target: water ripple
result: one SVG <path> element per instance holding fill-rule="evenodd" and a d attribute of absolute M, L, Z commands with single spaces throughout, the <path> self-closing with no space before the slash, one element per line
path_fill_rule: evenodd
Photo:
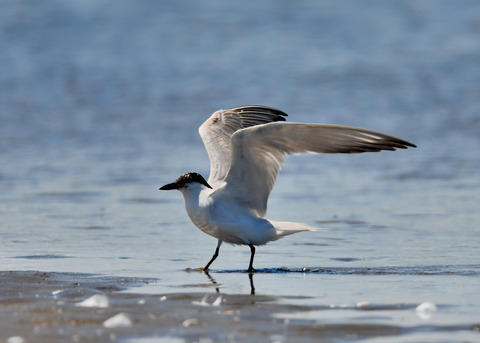
<path fill-rule="evenodd" d="M 447 275 L 470 276 L 476 276 L 480 275 L 480 265 L 432 265 L 430 266 L 406 266 L 366 267 L 314 267 L 292 268 L 283 267 L 275 268 L 265 268 L 256 270 L 257 273 L 271 274 L 292 273 L 311 273 L 341 275 Z M 246 270 L 217 270 L 216 273 L 242 273 Z"/>

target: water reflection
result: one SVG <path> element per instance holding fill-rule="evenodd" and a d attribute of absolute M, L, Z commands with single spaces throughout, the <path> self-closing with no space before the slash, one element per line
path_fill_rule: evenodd
<path fill-rule="evenodd" d="M 216 281 L 209 273 L 208 271 L 203 271 L 203 273 L 207 276 L 209 280 L 212 284 L 212 285 L 216 286 L 215 289 L 217 293 L 220 293 L 220 286 Z M 218 284 L 218 288 L 217 286 Z"/>
<path fill-rule="evenodd" d="M 221 284 L 217 283 L 217 281 L 212 277 L 208 271 L 202 271 L 207 277 L 208 279 L 215 288 L 216 292 L 220 294 L 220 290 Z M 251 295 L 255 295 L 255 290 L 253 278 L 254 273 L 248 273 L 249 282 L 250 286 L 250 293 Z"/>

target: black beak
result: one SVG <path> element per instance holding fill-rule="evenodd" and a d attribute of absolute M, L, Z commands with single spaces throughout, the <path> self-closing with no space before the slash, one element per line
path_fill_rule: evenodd
<path fill-rule="evenodd" d="M 165 185 L 159 188 L 159 190 L 172 190 L 179 189 L 179 188 L 178 184 L 174 183 L 170 183 L 170 184 Z"/>

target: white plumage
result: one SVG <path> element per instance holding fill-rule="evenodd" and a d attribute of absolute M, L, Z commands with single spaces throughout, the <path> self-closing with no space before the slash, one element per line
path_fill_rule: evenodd
<path fill-rule="evenodd" d="M 415 147 L 412 143 L 390 135 L 365 129 L 335 125 L 290 123 L 284 122 L 287 114 L 279 110 L 263 106 L 243 106 L 225 110 L 219 110 L 200 126 L 199 131 L 210 160 L 210 174 L 208 182 L 198 173 L 186 173 L 175 181 L 160 188 L 162 190 L 177 189 L 183 193 L 187 212 L 193 223 L 202 231 L 218 239 L 217 247 L 213 256 L 204 269 L 206 271 L 217 256 L 222 242 L 247 245 L 252 249 L 248 272 L 253 272 L 254 246 L 261 245 L 293 233 L 315 229 L 305 224 L 273 221 L 265 219 L 268 198 L 286 155 L 305 153 L 357 153 Z"/>

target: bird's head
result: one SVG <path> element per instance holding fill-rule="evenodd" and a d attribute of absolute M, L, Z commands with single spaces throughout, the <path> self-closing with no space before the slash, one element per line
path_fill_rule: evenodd
<path fill-rule="evenodd" d="M 213 189 L 207 182 L 200 174 L 193 172 L 187 173 L 179 177 L 175 182 L 163 186 L 158 190 L 174 190 L 174 189 L 182 191 L 182 192 L 190 188 L 197 187 L 201 188 L 201 184 L 202 185 L 208 188 Z"/>

